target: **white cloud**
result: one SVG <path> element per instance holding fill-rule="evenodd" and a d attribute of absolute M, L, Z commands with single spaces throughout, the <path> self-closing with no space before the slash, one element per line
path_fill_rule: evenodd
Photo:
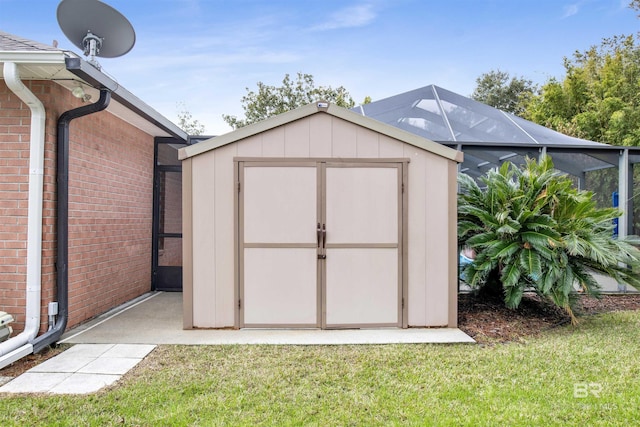
<path fill-rule="evenodd" d="M 312 31 L 321 31 L 345 28 L 351 28 L 362 27 L 367 25 L 374 21 L 377 15 L 372 4 L 361 4 L 355 6 L 347 7 L 332 13 L 328 20 L 312 27 Z"/>
<path fill-rule="evenodd" d="M 579 4 L 575 3 L 571 4 L 564 7 L 564 11 L 563 18 L 567 18 L 574 15 L 578 14 L 579 10 Z"/>

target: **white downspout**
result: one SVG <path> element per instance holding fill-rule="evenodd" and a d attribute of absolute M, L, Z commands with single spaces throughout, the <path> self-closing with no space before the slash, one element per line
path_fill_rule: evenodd
<path fill-rule="evenodd" d="M 44 167 L 45 109 L 41 101 L 21 82 L 17 65 L 12 62 L 4 62 L 4 80 L 11 91 L 30 107 L 31 113 L 28 200 L 27 259 L 26 290 L 26 315 L 24 332 L 0 344 L 0 369 L 33 352 L 33 346 L 28 343 L 36 337 L 40 328 L 41 298 L 41 270 L 43 183 Z"/>

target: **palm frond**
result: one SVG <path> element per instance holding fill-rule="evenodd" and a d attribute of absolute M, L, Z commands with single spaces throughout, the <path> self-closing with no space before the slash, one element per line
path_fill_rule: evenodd
<path fill-rule="evenodd" d="M 505 288 L 511 288 L 516 286 L 519 284 L 521 276 L 521 271 L 517 263 L 511 263 L 504 268 L 500 277 L 501 282 Z"/>
<path fill-rule="evenodd" d="M 519 263 L 522 268 L 528 275 L 533 277 L 540 276 L 542 271 L 541 264 L 541 258 L 539 254 L 535 251 L 530 249 L 524 249 L 520 252 Z"/>

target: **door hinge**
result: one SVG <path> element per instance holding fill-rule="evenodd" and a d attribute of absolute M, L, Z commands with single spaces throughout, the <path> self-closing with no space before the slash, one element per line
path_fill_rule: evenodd
<path fill-rule="evenodd" d="M 241 299 L 239 299 L 238 302 L 238 308 L 241 309 Z"/>
<path fill-rule="evenodd" d="M 405 185 L 403 182 L 401 185 L 401 192 L 404 193 L 405 191 Z"/>
<path fill-rule="evenodd" d="M 401 308 L 404 309 L 405 305 L 405 300 L 406 299 L 402 298 L 401 303 Z"/>
<path fill-rule="evenodd" d="M 237 192 L 240 193 L 241 189 L 241 184 L 238 180 L 237 185 Z"/>

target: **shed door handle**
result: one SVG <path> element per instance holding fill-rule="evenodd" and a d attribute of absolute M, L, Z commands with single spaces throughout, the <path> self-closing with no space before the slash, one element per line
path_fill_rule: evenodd
<path fill-rule="evenodd" d="M 322 224 L 322 247 L 325 248 L 326 246 L 326 228 L 325 224 Z"/>
<path fill-rule="evenodd" d="M 321 228 L 321 227 L 320 223 L 317 223 L 317 247 L 320 248 L 322 235 Z"/>

